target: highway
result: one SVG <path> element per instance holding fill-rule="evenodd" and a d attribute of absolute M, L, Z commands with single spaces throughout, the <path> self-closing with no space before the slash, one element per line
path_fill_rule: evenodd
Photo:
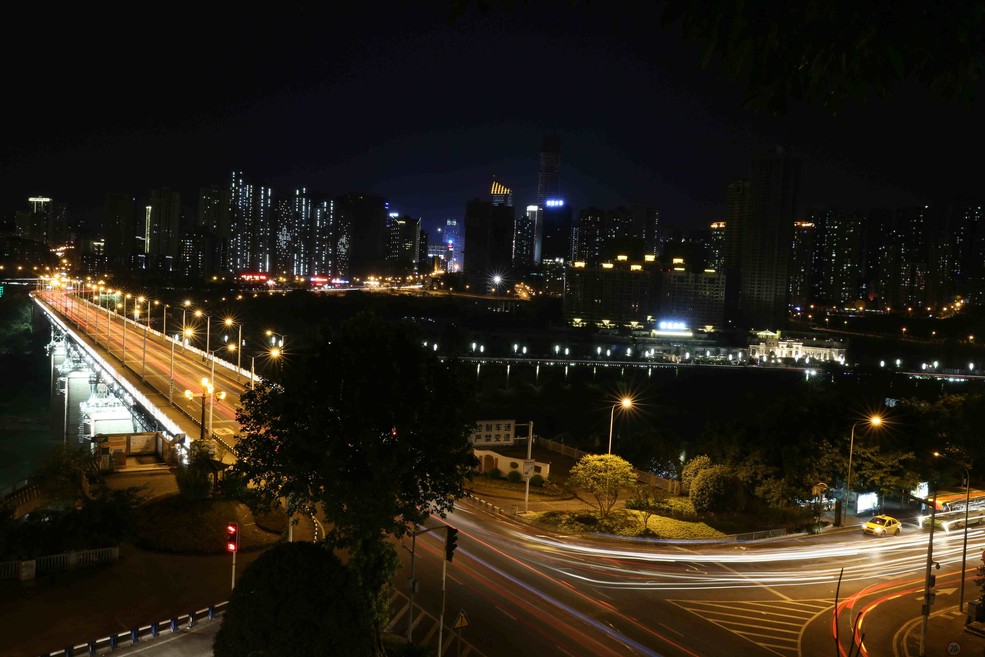
<path fill-rule="evenodd" d="M 241 396 L 250 386 L 250 358 L 246 357 L 247 367 L 239 372 L 234 363 L 203 355 L 205 335 L 196 335 L 196 340 L 202 343 L 201 350 L 189 348 L 132 319 L 124 321 L 122 315 L 100 307 L 85 299 L 57 290 L 43 290 L 35 294 L 75 326 L 77 331 L 108 352 L 111 358 L 137 376 L 146 387 L 145 394 L 193 421 L 201 430 L 204 401 L 206 435 L 211 425 L 211 436 L 225 448 L 226 460 L 231 460 L 240 428 L 235 415 Z M 213 382 L 215 394 L 209 396 L 202 384 L 203 377 Z M 213 351 L 222 344 L 216 335 L 216 341 L 210 347 Z M 186 390 L 192 391 L 193 397 L 189 400 L 185 395 Z M 218 393 L 225 393 L 221 400 Z"/>

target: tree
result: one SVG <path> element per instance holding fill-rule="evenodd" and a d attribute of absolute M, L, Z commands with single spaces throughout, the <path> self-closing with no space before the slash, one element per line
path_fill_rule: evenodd
<path fill-rule="evenodd" d="M 702 454 L 694 457 L 687 461 L 681 469 L 681 482 L 683 490 L 688 490 L 692 485 L 697 476 L 704 470 L 714 465 L 709 456 Z"/>
<path fill-rule="evenodd" d="M 385 538 L 402 535 L 433 513 L 444 517 L 464 491 L 464 484 L 477 463 L 468 440 L 475 421 L 471 380 L 462 377 L 456 362 L 442 363 L 432 351 L 423 349 L 421 336 L 415 325 L 405 321 L 385 321 L 372 313 L 359 313 L 335 327 L 324 327 L 310 354 L 283 371 L 282 383 L 261 385 L 245 394 L 236 415 L 242 427 L 234 473 L 244 477 L 257 495 L 257 507 L 267 508 L 284 498 L 290 515 L 319 509 L 328 522 L 326 540 L 335 547 L 353 550 L 395 550 Z M 397 559 L 374 558 L 367 562 L 389 570 L 360 572 L 364 582 L 389 582 Z"/>
<path fill-rule="evenodd" d="M 83 500 L 89 496 L 89 488 L 90 478 L 98 474 L 98 458 L 87 445 L 72 445 L 64 443 L 53 447 L 34 471 L 32 478 L 39 486 L 43 495 L 52 501 L 72 500 L 77 508 L 81 507 Z"/>
<path fill-rule="evenodd" d="M 689 498 L 696 512 L 721 511 L 741 511 L 745 502 L 740 480 L 734 471 L 730 467 L 722 465 L 715 465 L 708 468 L 702 469 L 694 479 L 689 490 Z"/>
<path fill-rule="evenodd" d="M 582 457 L 570 470 L 570 486 L 588 491 L 595 498 L 600 518 L 604 518 L 610 513 L 618 498 L 620 490 L 632 486 L 636 481 L 636 474 L 631 464 L 619 456 L 607 454 L 603 455 L 594 455 L 590 454 Z"/>
<path fill-rule="evenodd" d="M 325 547 L 308 542 L 280 543 L 264 552 L 244 571 L 231 595 L 229 604 L 213 643 L 213 654 L 217 657 L 240 657 L 246 655 L 309 655 L 349 657 L 371 656 L 377 654 L 369 598 L 356 572 Z"/>
<path fill-rule="evenodd" d="M 208 498 L 212 491 L 211 470 L 210 466 L 213 456 L 213 452 L 207 441 L 195 440 L 190 443 L 187 463 L 180 464 L 176 471 L 176 479 L 181 495 L 189 501 L 200 501 Z"/>
<path fill-rule="evenodd" d="M 865 101 L 870 95 L 890 99 L 894 89 L 907 80 L 916 83 L 942 98 L 972 100 L 972 91 L 982 78 L 985 13 L 980 2 L 905 2 L 877 0 L 861 3 L 797 2 L 778 6 L 773 2 L 716 0 L 697 3 L 684 0 L 663 0 L 662 25 L 667 26 L 680 22 L 684 39 L 704 47 L 703 66 L 718 57 L 726 74 L 747 84 L 747 106 L 783 115 L 790 99 L 819 104 L 835 114 L 848 98 Z"/>

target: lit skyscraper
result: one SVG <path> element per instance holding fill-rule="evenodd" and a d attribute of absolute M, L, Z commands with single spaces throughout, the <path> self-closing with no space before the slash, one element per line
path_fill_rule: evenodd
<path fill-rule="evenodd" d="M 558 135 L 554 134 L 544 137 L 540 157 L 537 196 L 537 205 L 543 209 L 547 200 L 558 198 L 560 194 L 559 183 L 560 153 L 560 141 Z"/>
<path fill-rule="evenodd" d="M 727 316 L 737 326 L 749 329 L 775 329 L 784 326 L 787 318 L 787 273 L 791 246 L 795 204 L 800 175 L 801 161 L 786 154 L 781 148 L 753 159 L 747 185 L 740 183 L 729 186 L 727 233 L 728 248 L 726 254 Z"/>

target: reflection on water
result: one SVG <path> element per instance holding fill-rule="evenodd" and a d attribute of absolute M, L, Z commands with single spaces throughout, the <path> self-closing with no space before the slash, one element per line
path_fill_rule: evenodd
<path fill-rule="evenodd" d="M 45 416 L 39 421 L 28 422 L 5 420 L 5 429 L 0 430 L 0 490 L 28 476 L 37 466 L 48 451 L 61 441 L 61 437 L 54 435 Z"/>

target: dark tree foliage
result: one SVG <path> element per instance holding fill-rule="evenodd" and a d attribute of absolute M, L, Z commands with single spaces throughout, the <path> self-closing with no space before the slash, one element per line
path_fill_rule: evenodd
<path fill-rule="evenodd" d="M 54 445 L 32 474 L 31 479 L 39 485 L 44 496 L 51 501 L 71 501 L 81 508 L 82 500 L 88 497 L 90 480 L 98 476 L 98 458 L 88 445 L 70 444 Z"/>
<path fill-rule="evenodd" d="M 472 383 L 456 374 L 460 369 L 453 363 L 443 364 L 432 351 L 423 349 L 423 340 L 414 325 L 403 321 L 386 321 L 371 313 L 361 313 L 335 327 L 326 327 L 324 335 L 303 359 L 286 369 L 281 384 L 260 386 L 244 395 L 237 416 L 243 428 L 234 471 L 250 481 L 262 509 L 284 499 L 291 512 L 310 511 L 317 506 L 326 519 L 328 543 L 370 556 L 360 577 L 367 587 L 386 586 L 397 563 L 386 537 L 402 535 L 434 513 L 443 517 L 462 494 L 475 462 L 468 439 L 476 420 Z"/>
<path fill-rule="evenodd" d="M 661 22 L 666 26 L 680 22 L 685 39 L 704 47 L 703 65 L 717 58 L 728 75 L 747 84 L 747 105 L 780 114 L 785 113 L 789 99 L 821 105 L 835 114 L 847 99 L 865 100 L 871 96 L 888 98 L 899 83 L 912 80 L 941 98 L 971 100 L 972 89 L 981 80 L 985 51 L 985 6 L 979 1 L 901 0 L 873 0 L 858 3 L 814 2 L 775 3 L 764 0 L 713 0 L 705 2 L 666 0 Z"/>
<path fill-rule="evenodd" d="M 819 387 L 794 390 L 762 406 L 757 413 L 746 414 L 728 423 L 713 425 L 697 441 L 700 451 L 709 455 L 713 463 L 732 466 L 749 492 L 772 507 L 787 506 L 796 499 L 811 499 L 814 485 L 821 483 L 831 486 L 847 472 L 850 428 L 855 415 L 866 416 L 861 410 L 852 410 L 854 404 L 841 396 L 832 388 Z M 856 459 L 860 441 L 857 436 Z"/>
<path fill-rule="evenodd" d="M 849 100 L 864 101 L 871 97 L 890 98 L 902 82 L 915 83 L 941 99 L 971 102 L 985 65 L 985 4 L 978 0 L 873 0 L 855 3 L 811 1 L 777 3 L 771 0 L 657 0 L 653 2 L 632 2 L 616 4 L 621 18 L 680 30 L 684 40 L 703 48 L 702 67 L 717 59 L 726 75 L 746 85 L 746 107 L 784 115 L 791 100 L 819 105 L 834 114 Z M 530 3 L 519 0 L 454 0 L 452 17 L 459 20 L 473 5 L 480 15 L 497 8 L 505 11 Z M 606 6 L 585 0 L 570 0 L 570 12 Z"/>
<path fill-rule="evenodd" d="M 377 654 L 374 629 L 370 617 L 370 603 L 357 575 L 330 551 L 316 544 L 301 542 L 280 544 L 264 552 L 244 572 L 233 591 L 220 628 L 213 642 L 213 654 L 217 657 L 228 657 L 290 655 L 297 657 L 367 657 Z"/>

